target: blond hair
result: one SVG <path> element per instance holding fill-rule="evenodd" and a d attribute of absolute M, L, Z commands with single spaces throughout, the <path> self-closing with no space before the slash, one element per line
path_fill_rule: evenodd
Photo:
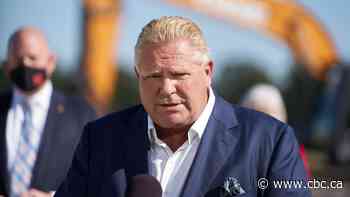
<path fill-rule="evenodd" d="M 138 63 L 138 56 L 145 44 L 156 44 L 162 42 L 172 41 L 178 39 L 191 39 L 193 46 L 197 47 L 202 54 L 203 61 L 209 61 L 208 48 L 201 30 L 194 22 L 189 19 L 183 17 L 175 16 L 164 16 L 160 18 L 150 21 L 142 30 L 138 37 L 137 42 L 135 46 L 135 58 L 136 66 Z"/>

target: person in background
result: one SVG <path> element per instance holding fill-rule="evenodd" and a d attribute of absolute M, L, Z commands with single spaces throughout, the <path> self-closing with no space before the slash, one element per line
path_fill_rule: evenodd
<path fill-rule="evenodd" d="M 285 105 L 280 92 L 277 88 L 271 85 L 267 84 L 257 84 L 250 88 L 241 100 L 240 104 L 245 107 L 253 109 L 258 111 L 263 112 L 283 122 L 287 122 L 287 117 Z"/>
<path fill-rule="evenodd" d="M 283 122 L 287 123 L 287 114 L 285 105 L 283 100 L 282 95 L 278 88 L 277 88 L 272 85 L 268 84 L 257 84 L 250 88 L 241 100 L 240 104 L 244 107 L 250 108 L 258 111 L 263 112 Z M 305 168 L 307 171 L 309 178 L 311 177 L 311 173 L 307 156 L 303 143 L 300 146 L 300 154 L 302 159 L 304 163 Z"/>
<path fill-rule="evenodd" d="M 55 69 L 56 63 L 56 57 L 50 50 L 46 39 L 41 31 L 33 27 L 24 27 L 19 29 L 11 35 L 8 44 L 7 59 L 3 69 L 13 85 L 11 90 L 5 90 L 0 96 L 0 195 L 15 197 L 33 197 L 50 196 L 50 192 L 56 190 L 68 171 L 74 151 L 79 141 L 84 124 L 96 117 L 94 111 L 83 98 L 65 96 L 54 88 L 50 79 Z"/>

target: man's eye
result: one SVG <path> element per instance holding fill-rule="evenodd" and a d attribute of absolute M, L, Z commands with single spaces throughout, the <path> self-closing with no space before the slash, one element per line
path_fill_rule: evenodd
<path fill-rule="evenodd" d="M 175 78 L 180 79 L 185 79 L 191 75 L 188 73 L 177 73 L 173 75 Z"/>
<path fill-rule="evenodd" d="M 37 56 L 31 55 L 30 57 L 29 55 L 29 59 L 33 61 L 35 61 L 37 58 Z"/>
<path fill-rule="evenodd" d="M 146 76 L 143 78 L 148 79 L 157 79 L 161 77 L 161 75 L 148 75 L 150 76 Z"/>
<path fill-rule="evenodd" d="M 150 76 L 150 78 L 160 78 L 162 76 L 160 75 L 154 75 Z"/>

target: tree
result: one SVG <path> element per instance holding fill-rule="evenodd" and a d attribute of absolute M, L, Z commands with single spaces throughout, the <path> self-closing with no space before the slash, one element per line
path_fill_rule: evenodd
<path fill-rule="evenodd" d="M 263 70 L 261 70 L 257 64 L 249 62 L 242 62 L 238 63 L 230 63 L 225 66 L 220 75 L 221 76 L 218 82 L 215 86 L 219 93 L 227 100 L 233 103 L 238 103 L 243 95 L 247 92 L 249 88 L 256 84 L 261 83 L 271 83 L 271 80 Z"/>

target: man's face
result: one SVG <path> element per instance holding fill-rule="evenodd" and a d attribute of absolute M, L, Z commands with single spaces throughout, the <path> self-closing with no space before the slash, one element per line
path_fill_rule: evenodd
<path fill-rule="evenodd" d="M 46 41 L 38 35 L 31 32 L 27 32 L 20 35 L 11 45 L 8 52 L 7 62 L 5 68 L 7 75 L 9 76 L 11 71 L 21 64 L 28 67 L 44 69 L 49 77 L 55 69 L 55 57 L 49 52 Z"/>
<path fill-rule="evenodd" d="M 184 39 L 177 40 L 156 44 L 148 44 L 141 49 L 138 58 L 137 73 L 139 84 L 140 97 L 142 103 L 154 122 L 159 126 L 163 128 L 182 128 L 190 126 L 197 119 L 207 103 L 208 96 L 208 92 L 211 82 L 213 62 L 204 62 L 198 49 L 192 45 L 190 40 Z"/>

